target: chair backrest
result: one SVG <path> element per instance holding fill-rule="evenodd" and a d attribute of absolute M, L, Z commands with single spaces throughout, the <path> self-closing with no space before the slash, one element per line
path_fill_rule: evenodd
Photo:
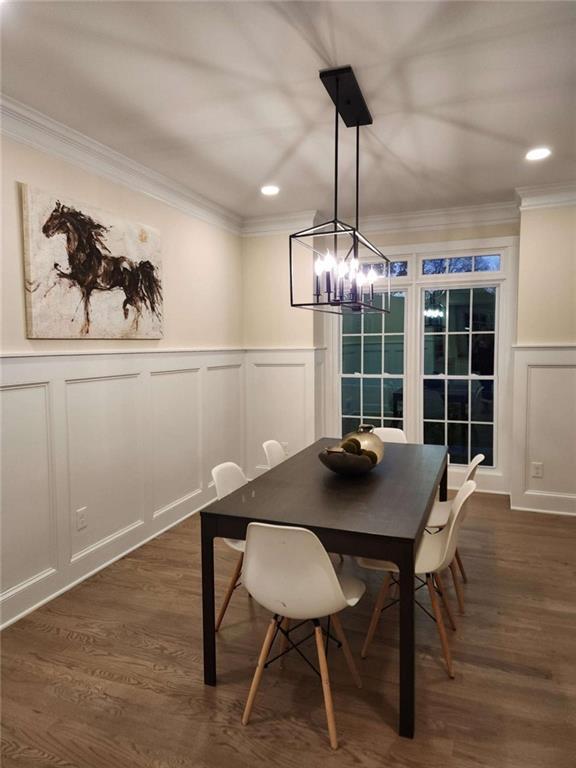
<path fill-rule="evenodd" d="M 305 528 L 255 523 L 250 523 L 247 529 L 246 546 L 242 574 L 242 583 L 255 600 L 273 613 L 288 618 L 302 620 L 320 618 L 342 610 L 347 604 L 330 558 L 317 536 Z"/>
<path fill-rule="evenodd" d="M 466 503 L 475 490 L 477 486 L 475 482 L 471 480 L 467 480 L 459 489 L 451 504 L 450 515 L 448 522 L 444 529 L 439 533 L 433 535 L 443 537 L 445 542 L 442 560 L 438 570 L 443 570 L 448 567 L 454 558 L 457 546 L 457 541 L 459 530 L 465 518 Z"/>
<path fill-rule="evenodd" d="M 372 431 L 385 443 L 407 443 L 407 439 L 403 430 L 396 428 L 376 428 Z"/>
<path fill-rule="evenodd" d="M 465 482 L 469 480 L 475 480 L 475 476 L 479 465 L 483 462 L 485 458 L 484 454 L 481 453 L 474 456 L 468 467 L 467 473 L 465 478 Z"/>
<path fill-rule="evenodd" d="M 263 443 L 263 447 L 269 468 L 272 468 L 283 462 L 286 458 L 286 454 L 282 445 L 277 440 L 268 440 Z"/>
<path fill-rule="evenodd" d="M 221 499 L 244 485 L 248 482 L 248 481 L 242 469 L 238 465 L 233 462 L 224 462 L 213 468 L 211 473 L 216 489 L 218 499 Z"/>

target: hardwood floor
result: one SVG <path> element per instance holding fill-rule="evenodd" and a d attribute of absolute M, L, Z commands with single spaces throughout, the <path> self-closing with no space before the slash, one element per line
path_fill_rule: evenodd
<path fill-rule="evenodd" d="M 210 689 L 202 684 L 200 594 L 199 520 L 193 517 L 7 629 L 2 636 L 2 768 L 46 767 L 69 768 L 236 768 L 259 766 L 288 768 L 313 766 L 415 768 L 573 768 L 576 751 L 576 608 L 574 603 L 576 519 L 509 511 L 503 497 L 476 494 L 463 530 L 460 549 L 469 579 L 464 587 L 466 616 L 455 613 L 459 631 L 448 635 L 454 659 L 455 680 L 447 678 L 435 625 L 417 609 L 417 737 L 411 742 L 396 735 L 397 679 L 397 607 L 384 613 L 366 661 L 359 654 L 382 577 L 362 571 L 370 589 L 357 608 L 341 614 L 364 683 L 361 691 L 355 686 L 341 652 L 331 649 L 328 657 L 340 746 L 336 753 L 329 749 L 320 681 L 294 653 L 266 670 L 248 727 L 241 726 L 242 712 L 269 617 L 242 589 L 236 590 L 218 636 L 219 686 Z M 218 598 L 223 595 L 238 554 L 221 543 L 217 549 Z M 445 579 L 454 608 L 457 604 L 450 579 Z"/>

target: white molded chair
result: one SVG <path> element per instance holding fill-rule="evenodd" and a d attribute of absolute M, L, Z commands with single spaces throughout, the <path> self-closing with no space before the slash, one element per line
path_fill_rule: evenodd
<path fill-rule="evenodd" d="M 450 515 L 452 500 L 436 501 L 431 512 L 426 527 L 439 529 L 443 528 L 447 525 Z M 470 463 L 463 483 L 469 480 L 475 480 L 476 472 L 479 465 L 483 462 L 485 458 L 484 454 L 476 454 Z M 455 565 L 451 571 L 458 599 L 459 609 L 463 614 L 464 611 L 464 604 L 462 591 L 456 577 Z M 468 580 L 460 555 L 457 548 L 455 556 L 456 563 L 461 574 L 462 580 L 466 583 Z"/>
<path fill-rule="evenodd" d="M 448 524 L 438 533 L 425 532 L 418 549 L 415 565 L 415 575 L 423 578 L 428 590 L 449 676 L 453 678 L 452 660 L 441 610 L 437 595 L 439 594 L 453 630 L 456 626 L 444 590 L 441 573 L 452 565 L 455 557 L 458 533 L 464 518 L 465 504 L 476 488 L 476 483 L 469 479 L 462 486 L 452 501 Z M 375 632 L 380 615 L 384 608 L 392 575 L 396 576 L 400 572 L 395 563 L 364 558 L 357 558 L 357 562 L 363 567 L 368 569 L 387 572 L 384 582 L 379 592 L 361 654 L 364 659 Z"/>
<path fill-rule="evenodd" d="M 277 440 L 268 440 L 263 443 L 263 449 L 265 453 L 267 462 L 270 469 L 282 463 L 286 458 L 286 454 L 282 445 Z"/>
<path fill-rule="evenodd" d="M 372 431 L 385 443 L 407 443 L 407 439 L 403 430 L 396 428 L 377 428 Z"/>
<path fill-rule="evenodd" d="M 290 620 L 313 621 L 331 748 L 337 749 L 337 738 L 331 691 L 322 630 L 319 618 L 330 617 L 350 670 L 358 687 L 362 684 L 337 613 L 356 604 L 365 592 L 365 584 L 354 577 L 338 577 L 327 553 L 317 536 L 305 528 L 254 523 L 248 525 L 242 583 L 256 601 L 273 613 L 261 650 L 242 719 L 244 726 L 249 721 L 255 698 L 272 645 L 277 634 L 282 634 L 284 645 L 289 644 L 293 647 L 287 627 Z"/>
<path fill-rule="evenodd" d="M 233 462 L 224 462 L 213 468 L 211 473 L 216 488 L 217 498 L 221 499 L 246 484 L 248 480 L 240 467 Z M 215 624 L 215 631 L 218 632 L 234 590 L 239 585 L 245 547 L 245 541 L 233 539 L 224 539 L 227 545 L 241 553 L 234 570 Z"/>

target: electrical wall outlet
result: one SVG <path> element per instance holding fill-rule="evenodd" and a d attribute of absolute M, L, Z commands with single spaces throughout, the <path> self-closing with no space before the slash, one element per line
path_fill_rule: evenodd
<path fill-rule="evenodd" d="M 531 474 L 532 478 L 543 478 L 543 462 L 531 462 Z"/>
<path fill-rule="evenodd" d="M 88 527 L 88 514 L 86 506 L 76 510 L 76 528 L 78 532 Z"/>

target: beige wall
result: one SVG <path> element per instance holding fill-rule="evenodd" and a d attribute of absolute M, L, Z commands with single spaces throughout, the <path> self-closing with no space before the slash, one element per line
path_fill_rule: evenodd
<path fill-rule="evenodd" d="M 242 277 L 240 236 L 186 215 L 167 205 L 83 170 L 74 165 L 11 140 L 2 138 L 2 258 L 1 269 L 2 291 L 2 349 L 4 353 L 107 350 L 231 347 L 242 347 Z M 164 338 L 158 341 L 54 340 L 26 340 L 24 300 L 22 224 L 18 182 L 22 182 L 111 211 L 117 215 L 155 227 L 160 231 L 162 240 L 164 305 Z"/>
<path fill-rule="evenodd" d="M 313 347 L 313 312 L 290 307 L 288 232 L 279 234 L 247 237 L 243 238 L 242 254 L 243 258 L 244 310 L 243 336 L 245 347 Z"/>
<path fill-rule="evenodd" d="M 576 342 L 576 205 L 562 207 L 530 209 L 521 212 L 518 300 L 518 344 L 540 344 Z"/>

